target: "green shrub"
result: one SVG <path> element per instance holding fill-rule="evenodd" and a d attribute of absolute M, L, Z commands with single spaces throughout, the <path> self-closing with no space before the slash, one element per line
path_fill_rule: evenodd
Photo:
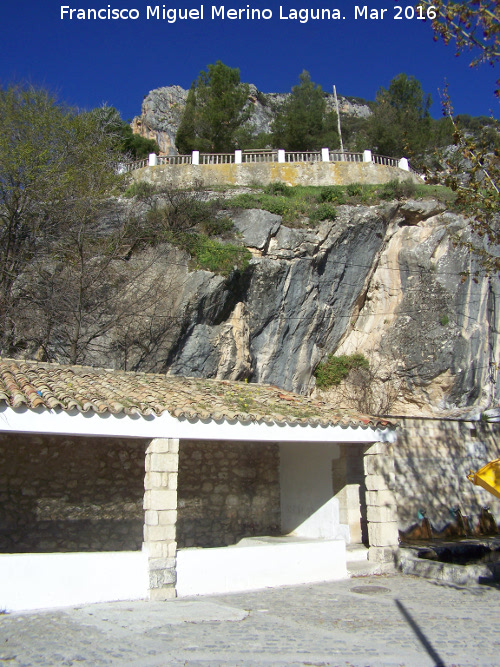
<path fill-rule="evenodd" d="M 415 196 L 417 189 L 416 185 L 410 181 L 401 181 L 394 179 L 383 185 L 384 186 L 378 191 L 379 197 L 386 200 L 397 199 L 403 199 Z"/>
<path fill-rule="evenodd" d="M 445 314 L 441 316 L 439 321 L 440 321 L 441 326 L 445 326 L 449 324 L 449 318 L 447 314 Z"/>
<path fill-rule="evenodd" d="M 130 198 L 135 197 L 140 200 L 146 200 L 156 193 L 156 188 L 151 184 L 145 181 L 135 181 L 125 190 L 124 195 L 125 197 Z"/>
<path fill-rule="evenodd" d="M 265 195 L 260 198 L 261 208 L 270 212 L 271 213 L 282 216 L 286 213 L 287 209 L 290 205 L 288 200 L 283 197 L 276 197 L 268 195 Z"/>
<path fill-rule="evenodd" d="M 208 236 L 222 236 L 226 234 L 233 229 L 233 221 L 228 217 L 223 217 L 213 218 L 203 222 L 202 225 L 203 232 Z"/>
<path fill-rule="evenodd" d="M 323 202 L 335 203 L 340 205 L 345 203 L 344 187 L 340 186 L 326 186 L 321 189 L 320 196 L 320 201 Z"/>
<path fill-rule="evenodd" d="M 225 205 L 231 208 L 241 208 L 245 209 L 254 208 L 260 208 L 259 198 L 259 194 L 246 193 L 242 193 L 233 197 L 226 202 Z"/>
<path fill-rule="evenodd" d="M 346 191 L 349 197 L 355 197 L 359 196 L 363 194 L 363 189 L 360 183 L 353 183 L 346 186 Z"/>
<path fill-rule="evenodd" d="M 282 181 L 275 181 L 270 184 L 264 188 L 264 192 L 270 195 L 289 196 L 293 196 L 293 189 Z"/>
<path fill-rule="evenodd" d="M 326 220 L 335 220 L 337 215 L 335 207 L 331 203 L 325 202 L 318 206 L 310 213 L 309 217 L 312 222 L 318 222 Z"/>
<path fill-rule="evenodd" d="M 188 250 L 191 254 L 197 268 L 203 269 L 223 275 L 229 275 L 235 267 L 240 270 L 244 270 L 248 265 L 251 255 L 247 248 L 230 244 L 224 244 L 203 235 L 200 235 L 191 239 Z"/>
<path fill-rule="evenodd" d="M 319 388 L 327 388 L 335 385 L 339 385 L 349 374 L 352 369 L 369 368 L 369 362 L 361 353 L 355 353 L 351 355 L 346 355 L 336 356 L 332 354 L 328 355 L 326 361 L 320 363 L 316 369 L 314 374 L 316 378 L 316 383 Z"/>

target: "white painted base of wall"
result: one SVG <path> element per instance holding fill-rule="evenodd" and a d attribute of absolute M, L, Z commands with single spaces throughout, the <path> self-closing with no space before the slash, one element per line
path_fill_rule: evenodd
<path fill-rule="evenodd" d="M 179 550 L 177 554 L 177 581 L 176 590 L 179 597 L 197 595 L 255 590 L 268 587 L 337 580 L 347 578 L 345 541 L 341 540 L 293 540 L 284 542 L 281 538 L 255 538 L 255 543 L 251 546 L 236 546 L 229 547 Z M 251 540 L 244 540 L 245 545 Z"/>
<path fill-rule="evenodd" d="M 148 598 L 148 563 L 147 552 L 142 552 L 109 552 L 30 554 L 10 554 L 0 555 L 0 610 L 17 611 L 60 607 L 78 604 Z"/>

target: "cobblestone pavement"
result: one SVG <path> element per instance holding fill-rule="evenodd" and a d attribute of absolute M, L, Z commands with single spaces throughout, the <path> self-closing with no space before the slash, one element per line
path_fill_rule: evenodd
<path fill-rule="evenodd" d="M 271 589 L 255 592 L 168 601 L 163 603 L 127 602 L 92 605 L 47 612 L 0 615 L 0 666 L 42 665 L 94 666 L 111 665 L 142 667 L 295 666 L 431 666 L 500 665 L 500 589 L 490 587 L 463 588 L 440 584 L 411 576 L 384 575 L 357 578 L 338 582 Z"/>

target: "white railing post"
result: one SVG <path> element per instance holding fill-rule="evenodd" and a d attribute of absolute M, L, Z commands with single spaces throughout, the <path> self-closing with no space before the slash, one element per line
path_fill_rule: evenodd
<path fill-rule="evenodd" d="M 285 150 L 281 149 L 278 149 L 278 163 L 285 163 Z"/>
<path fill-rule="evenodd" d="M 329 149 L 327 148 L 322 148 L 321 151 L 321 161 L 324 162 L 329 162 L 330 160 L 329 153 Z"/>
<path fill-rule="evenodd" d="M 406 171 L 409 171 L 409 166 L 408 159 L 404 157 L 399 160 L 398 165 L 399 168 Z"/>
<path fill-rule="evenodd" d="M 364 150 L 363 155 L 363 162 L 372 162 L 372 154 L 371 150 Z"/>
<path fill-rule="evenodd" d="M 242 150 L 235 150 L 235 156 L 234 160 L 235 164 L 242 164 Z"/>
<path fill-rule="evenodd" d="M 152 167 L 153 166 L 157 166 L 158 164 L 158 156 L 155 154 L 157 153 L 150 153 L 149 155 L 148 162 L 148 166 Z"/>
<path fill-rule="evenodd" d="M 192 152 L 192 165 L 198 165 L 200 164 L 199 159 L 200 161 L 200 155 L 199 151 L 195 150 L 193 151 Z"/>

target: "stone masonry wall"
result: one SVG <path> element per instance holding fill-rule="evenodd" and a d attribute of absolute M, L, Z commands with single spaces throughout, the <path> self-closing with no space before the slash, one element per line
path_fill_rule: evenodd
<path fill-rule="evenodd" d="M 0 434 L 0 553 L 140 550 L 142 545 L 145 441 L 136 440 L 14 434 Z"/>
<path fill-rule="evenodd" d="M 244 537 L 262 535 L 280 535 L 279 445 L 255 443 L 181 441 L 179 459 L 177 537 L 178 547 L 216 547 L 234 544 Z"/>
<path fill-rule="evenodd" d="M 475 472 L 488 462 L 500 457 L 500 424 L 490 424 L 479 422 L 462 422 L 433 419 L 403 419 L 397 442 L 393 447 L 394 463 L 393 472 L 388 468 L 378 472 L 393 490 L 398 508 L 398 526 L 400 531 L 406 531 L 420 522 L 419 513 L 424 511 L 434 529 L 439 532 L 455 521 L 453 509 L 459 507 L 464 515 L 468 515 L 471 528 L 477 528 L 482 507 L 489 506 L 498 524 L 500 520 L 500 501 L 488 492 L 467 480 L 466 475 L 472 468 Z"/>
<path fill-rule="evenodd" d="M 182 164 L 145 167 L 132 172 L 132 177 L 139 181 L 146 181 L 158 185 L 170 185 L 181 188 L 193 187 L 198 184 L 204 187 L 210 187 L 226 185 L 251 186 L 256 183 L 267 185 L 275 181 L 281 181 L 291 186 L 302 185 L 324 186 L 329 185 L 346 185 L 351 183 L 380 184 L 395 179 L 422 183 L 421 179 L 412 173 L 399 168 L 371 163 L 353 162 L 342 162 L 274 163 L 258 163 L 203 165 Z"/>

